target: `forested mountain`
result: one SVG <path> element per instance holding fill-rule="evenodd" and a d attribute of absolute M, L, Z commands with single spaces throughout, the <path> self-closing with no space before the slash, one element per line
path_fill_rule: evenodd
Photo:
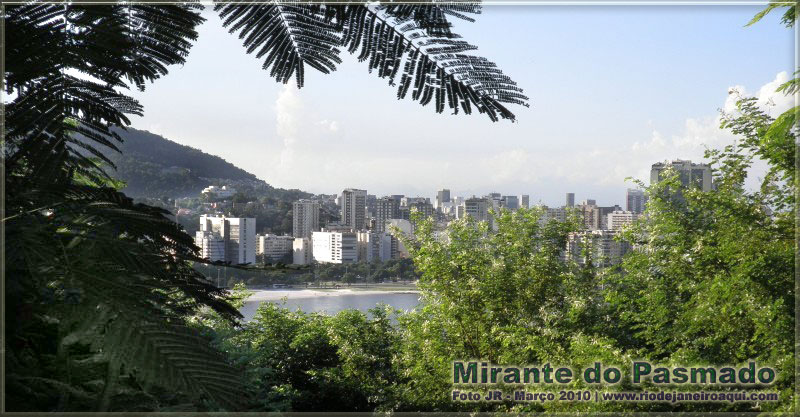
<path fill-rule="evenodd" d="M 237 189 L 246 188 L 254 191 L 259 195 L 272 197 L 280 200 L 306 197 L 311 194 L 296 190 L 286 190 L 274 188 L 247 171 L 241 169 L 219 157 L 194 148 L 176 143 L 156 134 L 146 131 L 129 128 L 125 130 L 116 130 L 125 141 L 120 145 L 121 153 L 108 153 L 116 166 L 116 170 L 110 170 L 111 175 L 125 182 L 127 186 L 122 190 L 129 196 L 140 198 L 160 198 L 165 196 L 171 198 L 198 196 L 202 189 L 212 184 L 221 184 L 234 185 Z"/>

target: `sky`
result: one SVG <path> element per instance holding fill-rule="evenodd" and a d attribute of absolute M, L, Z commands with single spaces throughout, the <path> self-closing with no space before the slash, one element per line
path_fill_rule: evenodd
<path fill-rule="evenodd" d="M 455 31 L 479 48 L 476 53 L 496 62 L 529 96 L 531 107 L 512 106 L 518 122 L 491 122 L 485 115 L 440 114 L 409 99 L 397 100 L 394 86 L 368 72 L 365 64 L 343 51 L 343 64 L 328 76 L 307 67 L 304 88 L 277 83 L 253 56 L 246 54 L 239 38 L 226 32 L 216 14 L 205 10 L 206 21 L 199 29 L 199 38 L 183 66 L 169 67 L 169 74 L 133 96 L 144 105 L 144 117 L 133 117 L 131 125 L 219 156 L 275 186 L 333 195 L 345 188 L 360 188 L 377 195 L 400 194 L 432 197 L 439 188 L 449 188 L 452 195 L 468 196 L 499 192 L 505 195 L 530 194 L 532 203 L 563 205 L 565 192 L 575 192 L 577 201 L 594 198 L 601 205 L 624 204 L 625 189 L 633 186 L 628 177 L 647 180 L 652 163 L 677 158 L 701 162 L 705 147 L 721 148 L 735 139 L 730 133 L 718 129 L 720 109 L 733 109 L 731 89 L 756 97 L 773 116 L 793 105 L 793 99 L 773 92 L 780 83 L 789 79 L 794 67 L 794 32 L 779 24 L 780 13 L 773 13 L 754 26 L 743 27 L 763 6 L 513 6 L 485 5 L 476 22 L 455 22 Z"/>

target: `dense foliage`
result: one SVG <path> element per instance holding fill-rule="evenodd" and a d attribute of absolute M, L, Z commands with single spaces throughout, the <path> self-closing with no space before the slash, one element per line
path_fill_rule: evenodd
<path fill-rule="evenodd" d="M 617 267 L 580 266 L 561 256 L 569 232 L 577 230 L 578 220 L 541 222 L 538 209 L 499 212 L 496 232 L 471 219 L 452 223 L 444 234 L 436 233 L 430 220 L 416 219 L 416 236 L 405 239 L 415 266 L 397 262 L 395 273 L 418 273 L 423 302 L 418 310 L 401 313 L 379 307 L 367 314 L 349 310 L 332 316 L 288 311 L 272 304 L 262 304 L 252 322 L 236 321 L 246 292 L 239 289 L 231 296 L 209 283 L 192 265 L 201 262 L 192 240 L 162 209 L 132 202 L 100 166 L 114 164 L 98 147 L 116 149 L 120 136 L 112 127 L 127 125 L 127 115 L 141 113 L 140 105 L 124 94 L 125 88 L 141 88 L 165 73 L 168 65 L 183 63 L 201 19 L 196 5 L 151 6 L 126 3 L 103 6 L 33 3 L 5 7 L 6 59 L 5 89 L 14 99 L 7 104 L 4 160 L 6 202 L 2 225 L 5 238 L 5 312 L 5 400 L 9 411 L 171 411 L 210 410 L 263 411 L 435 411 L 458 410 L 570 411 L 791 411 L 795 400 L 794 377 L 796 180 L 796 108 L 773 120 L 748 98 L 740 99 L 737 113 L 726 115 L 722 124 L 742 140 L 707 155 L 715 169 L 716 188 L 709 192 L 683 189 L 677 199 L 675 177 L 649 186 L 647 216 L 622 236 L 637 248 Z M 302 79 L 303 64 L 325 71 L 334 70 L 340 47 L 355 52 L 384 78 L 400 77 L 401 98 L 413 83 L 412 97 L 424 103 L 435 99 L 436 110 L 473 106 L 493 117 L 513 117 L 500 103 L 525 101 L 511 82 L 481 58 L 459 56 L 470 46 L 454 39 L 446 18 L 477 10 L 472 6 L 362 5 L 336 6 L 223 4 L 217 7 L 230 29 L 241 34 L 278 80 Z M 778 403 L 707 404 L 625 403 L 458 403 L 450 401 L 452 360 L 476 358 L 506 364 L 547 363 L 583 367 L 596 361 L 623 366 L 633 358 L 668 364 L 739 364 L 753 359 L 777 369 Z M 755 158 L 765 160 L 770 170 L 758 190 L 749 190 L 742 185 Z M 460 60 L 452 67 L 465 78 L 457 80 L 449 72 L 448 52 Z M 626 381 L 606 390 L 640 390 Z M 797 79 L 782 87 L 782 92 L 796 93 Z M 424 38 L 422 43 L 411 43 L 409 32 Z M 415 65 L 398 73 L 401 61 Z M 793 25 L 795 7 L 784 21 Z M 584 388 L 578 380 L 566 388 Z M 426 55 L 426 46 L 441 48 Z M 500 89 L 494 97 L 487 86 Z"/>
<path fill-rule="evenodd" d="M 142 115 L 142 106 L 126 93 L 132 88 L 142 89 L 168 72 L 169 65 L 183 64 L 202 21 L 200 3 L 153 5 L 123 2 L 101 5 L 31 2 L 3 7 L 5 70 L 2 87 L 6 95 L 3 158 L 5 203 L 2 219 L 5 258 L 4 310 L 8 312 L 4 337 L 4 398 L 8 411 L 244 410 L 252 400 L 243 386 L 242 368 L 214 347 L 191 321 L 211 311 L 229 325 L 239 316 L 224 292 L 209 283 L 191 264 L 202 261 L 192 240 L 162 208 L 134 202 L 109 175 L 116 166 L 109 153 L 118 152 L 130 115 Z M 272 50 L 268 58 L 277 79 L 286 82 L 285 72 L 294 73 L 301 87 L 303 66 L 313 61 L 321 37 L 354 47 L 363 41 L 362 58 L 371 56 L 370 68 L 380 62 L 380 76 L 395 75 L 400 65 L 410 65 L 402 72 L 404 92 L 415 82 L 412 98 L 425 104 L 436 97 L 436 110 L 442 112 L 445 95 L 451 108 L 462 106 L 467 114 L 472 107 L 494 119 L 515 117 L 503 104 L 524 104 L 526 99 L 512 81 L 486 59 L 461 53 L 473 47 L 452 39 L 446 15 L 461 17 L 458 11 L 477 12 L 477 7 L 417 6 L 400 10 L 379 6 L 351 5 L 301 6 L 220 4 L 217 8 L 233 29 L 251 33 L 245 42 Z M 192 174 L 172 165 L 186 162 L 189 172 L 203 164 L 209 175 L 248 175 L 196 152 L 190 160 L 176 159 L 181 149 L 169 146 L 153 146 L 161 155 L 135 165 L 150 187 L 170 186 L 158 180 L 164 175 L 183 171 L 177 189 L 197 186 Z M 364 34 L 395 31 L 400 35 L 373 44 Z M 326 21 L 333 29 L 327 32 L 313 28 L 308 19 Z M 482 72 L 464 71 L 464 63 L 480 65 Z M 270 18 L 275 30 L 263 31 Z"/>

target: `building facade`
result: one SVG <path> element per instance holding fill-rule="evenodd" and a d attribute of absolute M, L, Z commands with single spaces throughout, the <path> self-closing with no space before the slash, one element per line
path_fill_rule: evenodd
<path fill-rule="evenodd" d="M 451 200 L 450 193 L 450 189 L 442 189 L 437 191 L 436 202 L 435 200 L 436 206 L 435 208 L 439 211 L 442 211 L 443 203 L 449 203 Z"/>
<path fill-rule="evenodd" d="M 351 232 L 334 232 L 322 231 L 312 233 L 312 254 L 314 261 L 321 263 L 335 263 L 339 264 L 346 263 L 353 263 L 358 262 L 357 233 Z"/>
<path fill-rule="evenodd" d="M 367 231 L 358 232 L 357 240 L 358 254 L 358 262 L 386 262 L 392 258 L 392 236 L 386 233 Z"/>
<path fill-rule="evenodd" d="M 464 200 L 464 215 L 469 216 L 478 221 L 491 221 L 491 217 L 489 211 L 492 207 L 491 203 L 488 199 L 482 198 L 476 198 L 475 197 Z"/>
<path fill-rule="evenodd" d="M 320 205 L 318 201 L 306 199 L 302 199 L 293 203 L 293 236 L 301 238 L 305 237 L 310 239 L 312 232 L 320 230 L 319 217 L 320 209 Z"/>
<path fill-rule="evenodd" d="M 695 164 L 688 160 L 674 160 L 653 164 L 651 168 L 650 183 L 655 184 L 664 178 L 666 171 L 670 168 L 678 173 L 681 184 L 684 188 L 696 187 L 706 192 L 712 190 L 712 171 L 709 165 L 705 164 Z"/>
<path fill-rule="evenodd" d="M 607 229 L 612 230 L 620 230 L 636 221 L 640 215 L 631 211 L 616 210 L 611 213 L 607 214 L 607 220 L 606 225 Z"/>
<path fill-rule="evenodd" d="M 400 201 L 392 197 L 386 196 L 376 200 L 375 219 L 375 223 L 374 230 L 378 232 L 382 232 L 386 231 L 386 224 L 388 220 L 400 218 L 399 207 Z"/>
<path fill-rule="evenodd" d="M 302 265 L 307 265 L 313 263 L 312 238 L 295 238 L 293 242 L 292 251 L 293 249 L 293 264 Z"/>
<path fill-rule="evenodd" d="M 626 196 L 626 210 L 637 214 L 641 214 L 645 211 L 647 200 L 644 190 L 638 189 L 627 189 Z"/>
<path fill-rule="evenodd" d="M 595 266 L 605 267 L 619 264 L 623 256 L 630 251 L 630 245 L 626 242 L 614 239 L 618 232 L 610 230 L 592 230 L 588 231 L 574 232 L 569 234 L 565 256 L 579 264 L 584 265 L 590 260 Z"/>
<path fill-rule="evenodd" d="M 519 200 L 517 196 L 503 196 L 502 199 L 502 207 L 504 207 L 510 210 L 515 210 L 519 208 Z"/>
<path fill-rule="evenodd" d="M 211 241 L 219 240 L 223 241 L 224 251 L 223 259 L 212 259 L 236 264 L 242 264 L 255 263 L 256 247 L 256 226 L 254 218 L 234 218 L 222 216 L 201 215 L 199 221 L 200 230 L 196 234 L 195 240 L 198 246 L 209 243 L 209 254 L 213 253 L 211 247 L 218 244 Z M 214 257 L 219 256 L 215 253 Z"/>
<path fill-rule="evenodd" d="M 341 223 L 355 230 L 364 230 L 366 227 L 366 207 L 367 191 L 356 189 L 344 189 L 340 198 L 341 216 Z"/>
<path fill-rule="evenodd" d="M 529 195 L 524 194 L 520 196 L 520 206 L 527 209 L 528 208 L 530 208 L 530 199 Z"/>
<path fill-rule="evenodd" d="M 262 235 L 257 235 L 257 254 L 262 257 L 263 262 L 293 262 L 292 256 L 294 237 L 290 236 L 280 236 L 272 234 L 266 234 Z"/>

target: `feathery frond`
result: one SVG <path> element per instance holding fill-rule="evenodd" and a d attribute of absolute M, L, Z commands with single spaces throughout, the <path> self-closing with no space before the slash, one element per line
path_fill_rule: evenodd
<path fill-rule="evenodd" d="M 223 24 L 232 33 L 238 32 L 249 54 L 255 52 L 255 56 L 260 59 L 265 56 L 263 69 L 270 69 L 270 75 L 285 84 L 294 76 L 298 87 L 302 87 L 304 83 L 304 70 L 305 64 L 326 74 L 332 72 L 341 61 L 338 48 L 339 38 L 333 25 L 329 22 L 312 7 L 297 5 L 276 1 L 271 3 L 254 5 L 227 3 L 218 3 L 214 8 L 223 20 Z"/>
<path fill-rule="evenodd" d="M 527 98 L 519 87 L 494 64 L 485 58 L 467 53 L 477 48 L 453 35 L 446 37 L 430 36 L 412 17 L 399 18 L 388 13 L 385 7 L 377 5 L 369 5 L 350 14 L 350 20 L 347 24 L 343 39 L 351 53 L 358 53 L 358 60 L 368 61 L 370 71 L 376 70 L 379 77 L 388 79 L 390 84 L 394 86 L 399 73 L 397 97 L 404 98 L 411 90 L 411 98 L 423 105 L 433 102 L 437 112 L 442 113 L 447 105 L 455 114 L 461 109 L 469 115 L 473 108 L 496 121 L 500 118 L 515 120 L 514 114 L 506 108 L 506 104 L 516 104 L 527 106 Z"/>
<path fill-rule="evenodd" d="M 367 63 L 370 71 L 398 86 L 397 97 L 401 99 L 408 96 L 424 105 L 433 102 L 437 114 L 448 108 L 455 114 L 461 111 L 470 114 L 474 109 L 495 121 L 502 119 L 515 120 L 515 115 L 505 106 L 512 104 L 529 106 L 521 88 L 488 59 L 468 53 L 476 48 L 452 32 L 449 17 L 473 21 L 472 15 L 481 13 L 478 3 L 386 4 L 305 4 L 276 0 L 268 4 L 242 4 L 219 1 L 215 7 L 232 34 L 238 32 L 249 54 L 255 52 L 258 58 L 266 56 L 263 67 L 278 81 L 285 83 L 294 77 L 299 88 L 304 85 L 304 64 L 328 74 L 340 63 L 339 48 L 343 48 Z"/>

